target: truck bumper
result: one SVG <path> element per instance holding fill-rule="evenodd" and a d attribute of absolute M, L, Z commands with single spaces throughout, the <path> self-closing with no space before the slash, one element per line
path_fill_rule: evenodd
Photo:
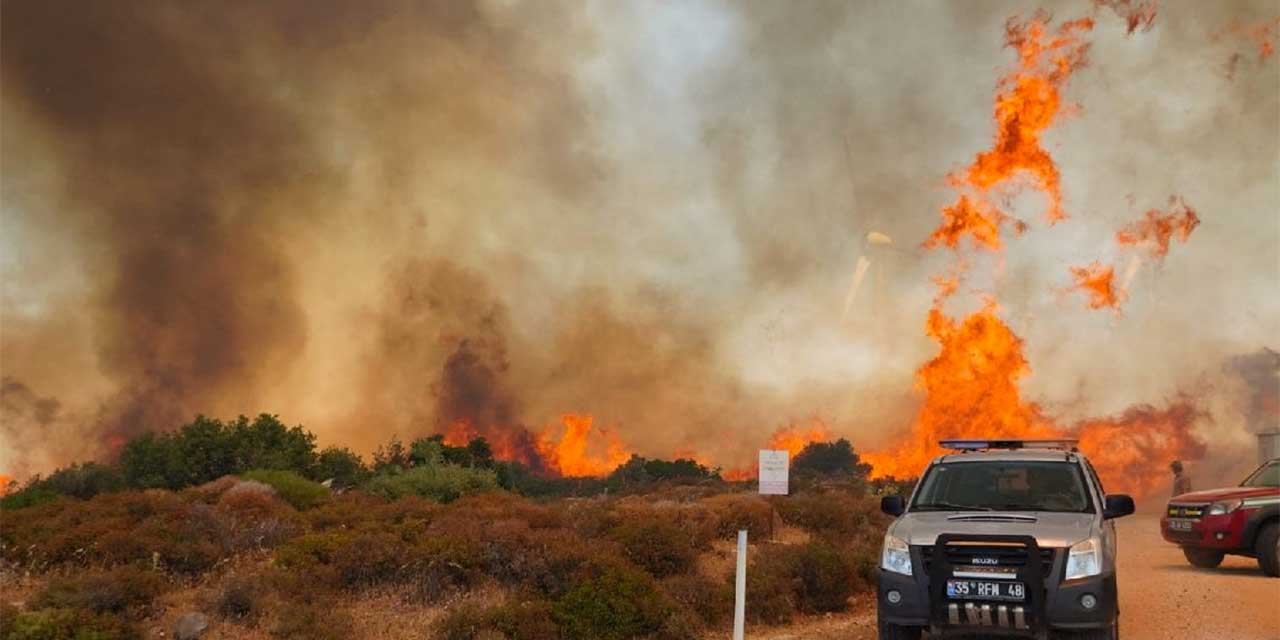
<path fill-rule="evenodd" d="M 1161 534 L 1166 541 L 1182 546 L 1220 550 L 1226 552 L 1242 548 L 1244 544 L 1242 535 L 1250 513 L 1245 510 L 1238 510 L 1230 514 L 1218 515 L 1205 515 L 1199 519 L 1161 517 Z M 1177 529 L 1171 528 L 1171 523 L 1189 525 L 1190 529 L 1183 528 Z"/>

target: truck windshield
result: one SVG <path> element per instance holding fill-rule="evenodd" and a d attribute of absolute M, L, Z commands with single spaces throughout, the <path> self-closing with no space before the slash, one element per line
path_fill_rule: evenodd
<path fill-rule="evenodd" d="M 912 511 L 1014 511 L 1093 512 L 1080 466 L 1066 462 L 1036 461 L 1016 461 L 973 461 L 940 463 L 933 466 L 927 471 L 911 507 Z"/>
<path fill-rule="evenodd" d="M 1243 482 L 1241 486 L 1250 487 L 1280 487 L 1280 461 L 1274 461 L 1256 470 L 1252 475 Z"/>

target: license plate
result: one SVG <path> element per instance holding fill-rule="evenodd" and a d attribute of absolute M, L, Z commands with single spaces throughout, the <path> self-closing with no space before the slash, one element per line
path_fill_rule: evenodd
<path fill-rule="evenodd" d="M 947 597 L 954 599 L 993 600 L 1021 602 L 1026 599 L 1024 582 L 1012 581 L 993 581 L 950 579 L 946 583 Z"/>
<path fill-rule="evenodd" d="M 1168 519 L 1168 528 L 1173 531 L 1190 531 L 1193 529 L 1194 521 L 1183 519 Z"/>

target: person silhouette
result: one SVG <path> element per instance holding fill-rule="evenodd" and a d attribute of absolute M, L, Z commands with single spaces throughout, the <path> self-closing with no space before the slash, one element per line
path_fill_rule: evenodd
<path fill-rule="evenodd" d="M 1191 478 L 1185 473 L 1181 461 L 1175 460 L 1170 464 L 1170 468 L 1174 475 L 1174 479 L 1172 493 L 1173 497 L 1192 492 Z"/>

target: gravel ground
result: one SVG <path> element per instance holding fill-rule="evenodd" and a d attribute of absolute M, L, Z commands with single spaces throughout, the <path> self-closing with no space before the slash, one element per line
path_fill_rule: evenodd
<path fill-rule="evenodd" d="M 1119 586 L 1121 598 L 1121 637 L 1125 640 L 1280 640 L 1280 579 L 1263 576 L 1252 558 L 1228 557 L 1220 568 L 1212 570 L 1196 569 L 1187 564 L 1179 548 L 1166 542 L 1160 537 L 1158 516 L 1138 515 L 1119 520 Z M 824 640 L 828 639 L 875 640 L 874 602 L 861 602 L 852 612 L 838 616 L 810 619 L 790 627 L 769 629 L 748 629 L 747 638 L 774 640 Z"/>

